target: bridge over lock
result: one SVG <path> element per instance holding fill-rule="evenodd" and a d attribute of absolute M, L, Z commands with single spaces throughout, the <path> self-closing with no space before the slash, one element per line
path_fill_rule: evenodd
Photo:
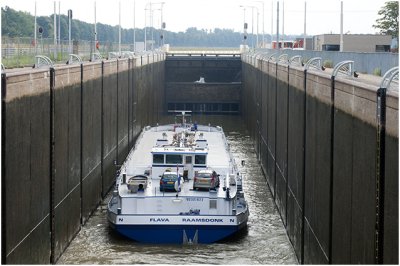
<path fill-rule="evenodd" d="M 157 123 L 162 115 L 170 110 L 183 109 L 206 113 L 232 113 L 242 115 L 253 140 L 256 153 L 286 230 L 300 263 L 398 263 L 398 92 L 390 89 L 362 74 L 356 79 L 350 62 L 335 70 L 322 71 L 317 59 L 304 67 L 299 59 L 265 53 L 150 53 L 138 56 L 24 70 L 2 72 L 2 263 L 55 263 L 113 185 L 115 166 L 122 162 L 144 126 Z"/>

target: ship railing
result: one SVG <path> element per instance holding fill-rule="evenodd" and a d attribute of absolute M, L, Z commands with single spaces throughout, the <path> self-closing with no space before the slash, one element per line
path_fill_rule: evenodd
<path fill-rule="evenodd" d="M 225 145 L 225 147 L 229 155 L 230 162 L 230 166 L 229 168 L 231 169 L 231 173 L 235 173 L 238 172 L 238 168 L 234 158 L 231 152 L 230 151 L 230 146 L 226 138 L 225 134 L 222 134 Z M 222 127 L 221 130 L 223 133 Z"/>

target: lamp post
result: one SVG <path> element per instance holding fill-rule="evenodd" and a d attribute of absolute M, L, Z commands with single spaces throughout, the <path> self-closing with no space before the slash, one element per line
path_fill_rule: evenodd
<path fill-rule="evenodd" d="M 135 11 L 136 5 L 136 1 L 134 0 L 133 3 L 133 52 L 136 52 L 136 33 L 135 22 L 136 16 Z"/>
<path fill-rule="evenodd" d="M 71 36 L 71 25 L 72 15 L 72 11 L 70 8 L 68 11 L 69 27 L 69 53 L 72 53 L 72 49 Z"/>
<path fill-rule="evenodd" d="M 255 6 L 243 6 L 241 5 L 240 7 L 244 8 L 248 7 L 246 8 L 251 8 L 252 10 L 252 43 L 253 51 L 255 47 L 254 46 L 254 9 L 256 9 L 258 14 L 258 8 Z M 258 18 L 257 20 L 257 40 L 256 40 L 258 44 Z"/>
<path fill-rule="evenodd" d="M 273 25 L 274 27 L 273 23 L 273 19 L 274 7 L 273 0 L 271 0 L 271 39 L 270 43 L 271 41 L 270 47 L 272 50 L 273 46 Z"/>
<path fill-rule="evenodd" d="M 54 24 L 54 49 L 53 53 L 54 57 L 54 60 L 57 60 L 57 24 L 56 7 L 56 1 L 54 1 L 54 18 L 53 16 Z"/>
<path fill-rule="evenodd" d="M 160 34 L 161 41 L 160 46 L 162 47 L 164 44 L 164 34 L 165 24 L 163 20 L 163 6 L 165 3 L 166 2 L 161 2 L 161 13 L 160 30 L 161 31 Z"/>
<path fill-rule="evenodd" d="M 61 40 L 61 17 L 60 8 L 61 10 L 60 5 L 60 0 L 58 3 L 58 49 L 61 55 L 62 58 Z"/>
<path fill-rule="evenodd" d="M 160 19 L 161 19 L 160 23 L 161 37 L 162 35 L 162 30 L 164 25 L 163 20 L 163 4 L 164 6 L 165 2 L 158 2 L 154 3 L 153 1 L 152 5 L 161 5 L 161 7 L 160 8 L 151 10 L 151 17 L 152 33 L 152 50 L 153 48 L 154 41 L 153 34 L 153 29 L 154 31 L 153 22 L 153 11 L 158 10 L 160 10 Z"/>
<path fill-rule="evenodd" d="M 35 9 L 34 24 L 34 39 L 35 51 L 35 55 L 37 55 L 37 23 L 36 8 L 36 0 L 35 2 Z"/>
<path fill-rule="evenodd" d="M 279 31 L 279 1 L 277 1 L 277 33 L 276 35 L 277 45 L 276 49 L 278 50 L 280 49 L 279 44 L 280 44 Z"/>
<path fill-rule="evenodd" d="M 119 2 L 119 54 L 117 55 L 121 56 L 121 2 Z"/>
<path fill-rule="evenodd" d="M 243 7 L 243 44 L 246 45 L 247 35 L 247 30 L 246 15 L 246 8 L 244 6 L 240 6 L 242 9 Z"/>
<path fill-rule="evenodd" d="M 264 20 L 265 16 L 264 13 L 265 9 L 264 6 L 264 2 L 262 1 L 253 1 L 257 3 L 261 3 L 262 5 L 262 42 L 264 47 L 265 45 L 265 34 L 264 27 L 265 23 Z"/>
<path fill-rule="evenodd" d="M 306 50 L 306 8 L 307 6 L 305 1 L 304 6 L 304 29 L 303 44 L 303 49 Z"/>
<path fill-rule="evenodd" d="M 151 1 L 150 3 L 148 2 L 145 7 L 145 21 L 144 36 L 144 50 L 147 51 L 147 10 L 149 10 L 148 7 L 149 4 L 150 6 L 150 11 L 151 9 Z"/>
<path fill-rule="evenodd" d="M 160 7 L 161 13 L 161 19 L 162 21 L 162 14 L 163 4 L 164 6 L 165 2 L 158 2 L 156 3 L 152 2 L 148 2 L 145 7 L 145 52 L 147 49 L 147 33 L 146 29 L 147 25 L 147 10 L 151 11 L 150 12 L 150 25 L 152 32 L 152 50 L 153 48 L 154 39 L 153 36 L 153 11 L 156 10 L 151 7 L 154 5 L 161 5 L 161 9 Z M 163 22 L 161 21 L 161 26 L 163 26 Z M 148 5 L 150 5 L 150 8 L 148 8 Z"/>
<path fill-rule="evenodd" d="M 94 2 L 94 48 L 93 50 L 95 54 L 96 52 L 96 48 L 98 47 L 97 42 L 98 44 L 97 31 L 97 26 L 96 9 L 96 2 Z M 92 55 L 92 60 L 94 60 L 94 55 Z"/>
<path fill-rule="evenodd" d="M 340 52 L 343 52 L 343 1 L 341 1 L 341 8 L 340 23 Z"/>

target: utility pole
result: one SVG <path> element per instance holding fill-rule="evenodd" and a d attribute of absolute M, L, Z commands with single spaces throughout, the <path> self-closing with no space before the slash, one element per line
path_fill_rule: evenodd
<path fill-rule="evenodd" d="M 54 1 L 54 20 L 53 18 L 54 22 L 54 60 L 58 59 L 57 58 L 57 22 L 56 5 L 56 1 Z"/>
<path fill-rule="evenodd" d="M 262 39 L 264 49 L 265 47 L 265 33 L 264 29 L 265 21 L 264 22 L 265 15 L 264 10 L 265 12 L 264 3 L 262 0 L 261 4 L 262 2 L 262 7 L 263 9 L 262 14 L 263 18 L 262 21 L 263 25 L 262 29 L 263 33 Z"/>
<path fill-rule="evenodd" d="M 257 7 L 257 31 L 256 44 L 256 48 L 260 47 L 259 46 L 259 12 Z"/>
<path fill-rule="evenodd" d="M 160 47 L 161 49 L 164 45 L 164 34 L 165 24 L 163 20 L 163 5 L 166 3 L 162 2 L 161 5 L 161 47 Z"/>
<path fill-rule="evenodd" d="M 136 0 L 134 0 L 133 5 L 133 52 L 137 51 L 136 50 L 136 36 L 135 21 L 136 16 L 135 11 L 135 6 Z"/>
<path fill-rule="evenodd" d="M 144 50 L 147 51 L 147 9 L 148 11 L 147 7 L 149 3 L 147 3 L 145 7 L 145 21 L 144 36 Z"/>
<path fill-rule="evenodd" d="M 37 55 L 37 23 L 36 8 L 36 0 L 35 2 L 35 10 L 34 25 L 34 39 L 35 51 L 35 55 Z"/>
<path fill-rule="evenodd" d="M 94 50 L 93 54 L 96 53 L 97 47 L 99 47 L 98 45 L 97 28 L 97 19 L 96 14 L 97 16 L 96 12 L 97 14 L 96 5 L 96 0 L 94 3 Z M 92 55 L 93 59 L 94 62 L 94 55 Z"/>
<path fill-rule="evenodd" d="M 340 23 L 340 52 L 343 52 L 343 1 L 341 1 L 341 8 Z"/>
<path fill-rule="evenodd" d="M 154 12 L 151 6 L 152 4 L 151 2 L 150 5 L 150 20 L 151 36 L 151 49 L 153 52 L 154 48 L 154 34 L 153 19 L 153 12 Z"/>
<path fill-rule="evenodd" d="M 303 45 L 303 49 L 306 50 L 306 2 L 303 4 L 305 4 L 304 7 L 304 30 Z"/>
<path fill-rule="evenodd" d="M 62 57 L 61 41 L 61 30 L 60 32 L 61 27 L 61 23 L 60 20 L 61 22 L 60 6 L 60 1 L 57 3 L 59 3 L 58 18 L 58 45 L 59 49 L 58 49 L 61 54 L 61 59 Z"/>
<path fill-rule="evenodd" d="M 276 34 L 277 42 L 277 48 L 275 49 L 279 50 L 280 49 L 279 46 L 280 43 L 279 38 L 279 1 L 277 1 L 277 36 Z"/>
<path fill-rule="evenodd" d="M 274 11 L 273 6 L 273 0 L 271 2 L 271 42 L 270 49 L 274 48 L 273 47 L 273 12 L 274 14 L 273 9 Z"/>
<path fill-rule="evenodd" d="M 69 26 L 69 53 L 72 54 L 72 50 L 71 35 L 71 26 L 72 14 L 72 10 L 70 9 L 68 10 Z"/>
<path fill-rule="evenodd" d="M 282 1 L 282 38 L 284 42 L 284 32 L 285 16 L 285 8 L 284 1 Z M 282 48 L 284 48 L 283 46 Z"/>
<path fill-rule="evenodd" d="M 119 2 L 119 56 L 121 56 L 121 2 Z"/>

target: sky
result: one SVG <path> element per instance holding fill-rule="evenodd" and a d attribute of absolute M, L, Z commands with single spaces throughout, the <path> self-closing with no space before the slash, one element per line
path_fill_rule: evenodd
<path fill-rule="evenodd" d="M 209 30 L 216 28 L 231 29 L 238 32 L 243 32 L 243 26 L 244 22 L 248 23 L 248 32 L 259 33 L 276 34 L 277 1 L 269 0 L 262 1 L 242 0 L 155 0 L 151 2 L 147 0 L 62 0 L 56 2 L 57 15 L 60 6 L 61 14 L 67 14 L 68 9 L 73 9 L 73 19 L 78 19 L 93 24 L 95 20 L 94 4 L 96 1 L 96 21 L 104 24 L 119 25 L 119 4 L 121 8 L 121 28 L 142 28 L 146 25 L 150 27 L 150 9 L 153 9 L 153 27 L 160 28 L 161 23 L 161 6 L 163 20 L 166 24 L 166 30 L 175 32 L 184 31 L 190 27 Z M 343 0 L 343 32 L 354 34 L 369 34 L 379 32 L 372 26 L 379 16 L 377 14 L 387 0 Z M 340 33 L 340 0 L 306 0 L 306 35 L 313 35 L 331 33 Z M 305 1 L 295 0 L 280 0 L 279 5 L 279 32 L 287 34 L 300 35 L 304 34 L 304 19 Z M 48 0 L 1 0 L 1 7 L 8 6 L 14 9 L 28 12 L 34 15 L 36 1 L 36 15 L 41 16 L 54 14 L 54 1 Z"/>

